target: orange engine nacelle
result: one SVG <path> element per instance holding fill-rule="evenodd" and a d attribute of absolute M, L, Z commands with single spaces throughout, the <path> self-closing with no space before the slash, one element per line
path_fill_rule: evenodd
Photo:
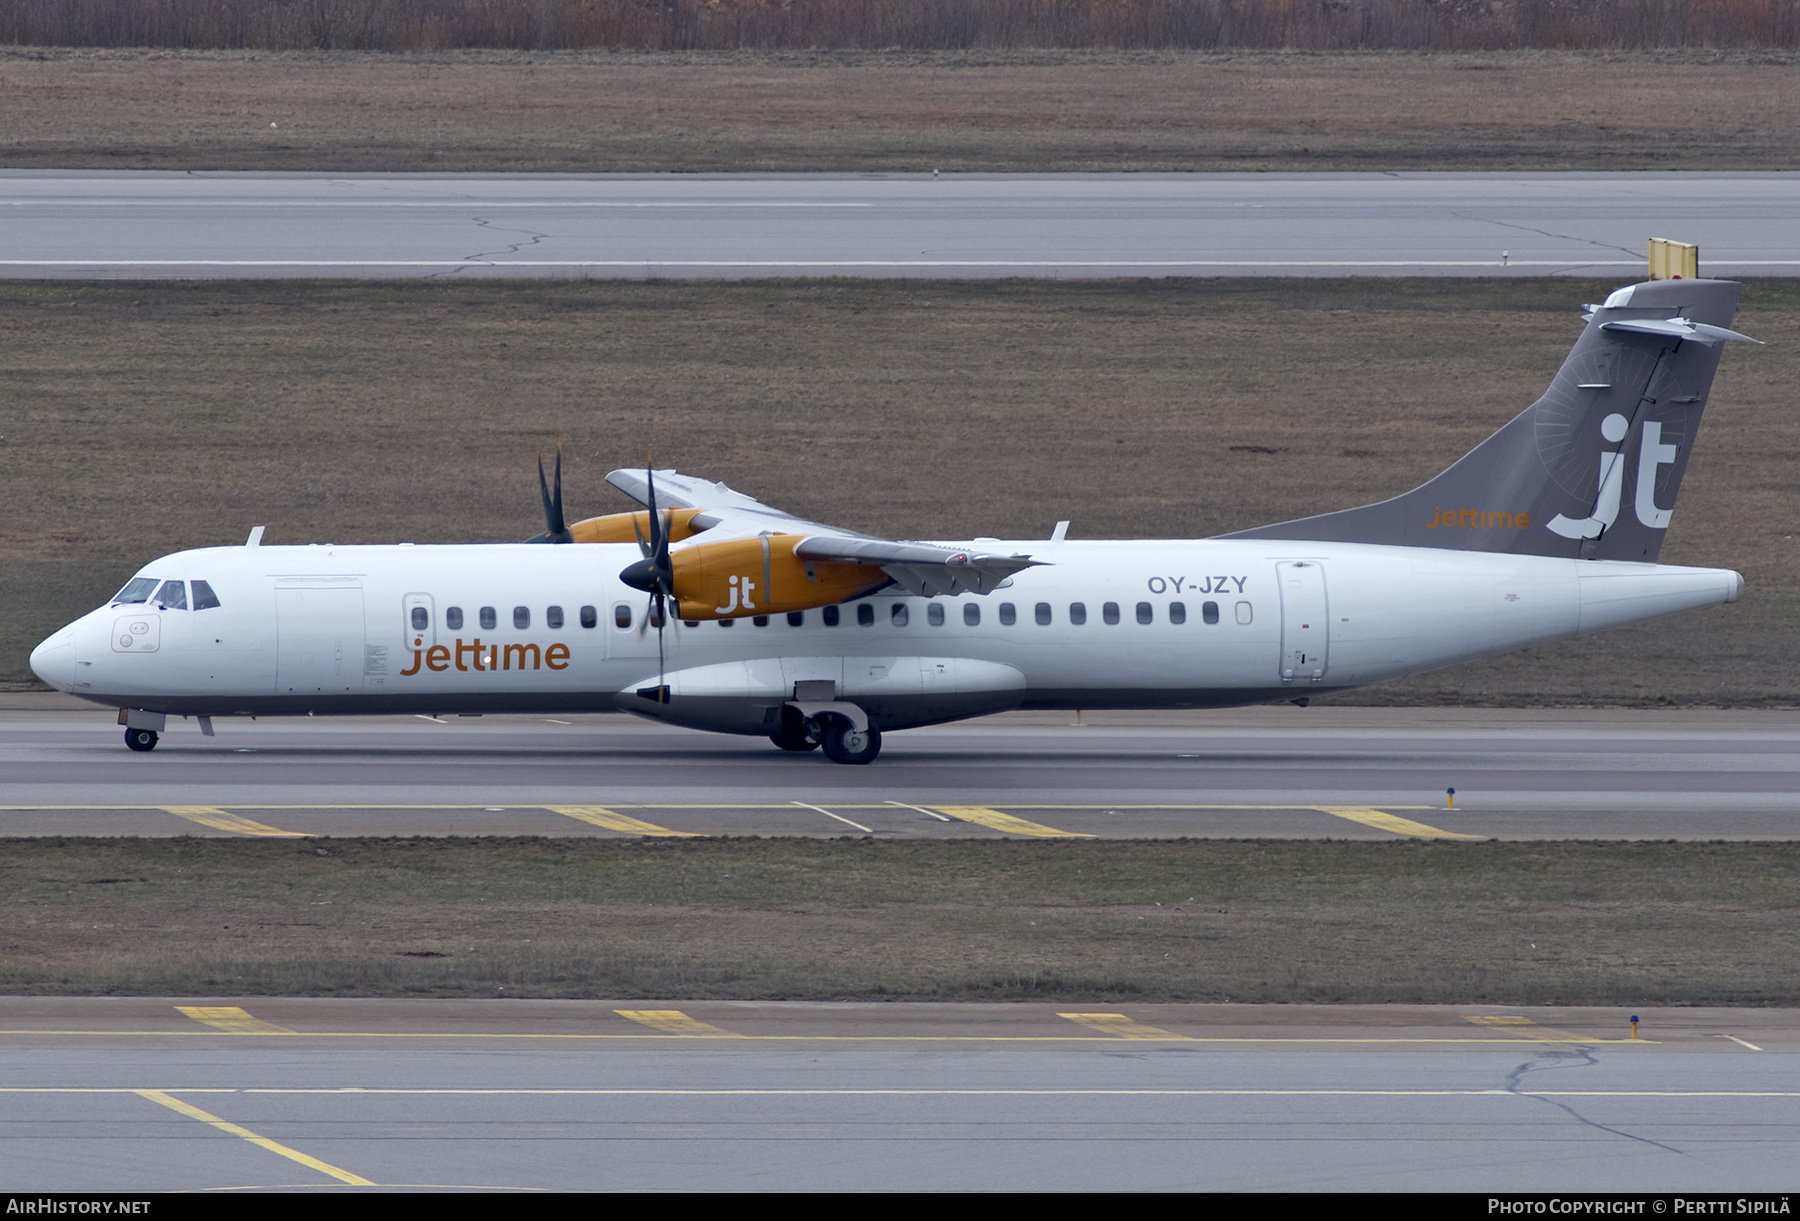
<path fill-rule="evenodd" d="M 647 509 L 586 519 L 569 526 L 569 531 L 575 543 L 637 543 L 640 534 L 646 542 L 651 536 L 650 517 Z M 678 542 L 701 532 L 703 528 L 693 527 L 692 520 L 704 510 L 689 508 L 666 512 L 672 542 Z"/>
<path fill-rule="evenodd" d="M 689 620 L 712 620 L 798 611 L 835 604 L 889 583 L 887 575 L 877 567 L 841 561 L 807 560 L 794 555 L 794 549 L 806 536 L 777 534 L 699 545 L 671 555 L 678 617 Z"/>

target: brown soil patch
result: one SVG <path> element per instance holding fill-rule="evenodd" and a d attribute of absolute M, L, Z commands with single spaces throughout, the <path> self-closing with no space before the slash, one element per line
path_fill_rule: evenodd
<path fill-rule="evenodd" d="M 302 841 L 176 840 L 12 840 L 0 865 L 0 989 L 31 994 L 508 996 L 823 999 L 1106 999 L 1281 1002 L 1585 1004 L 1794 1004 L 1800 1001 L 1794 899 L 1800 844 L 1466 844 L 1195 841 L 1071 844 L 964 841 L 910 844 L 864 841 L 335 840 L 328 859 Z"/>
<path fill-rule="evenodd" d="M 1057 171 L 1409 169 L 1790 169 L 1800 164 L 1800 56 L 1787 52 L 1636 52 L 1346 53 L 1218 52 L 770 53 L 446 52 L 440 53 L 202 52 L 0 49 L 0 165 L 27 168 L 273 169 L 335 171 Z"/>

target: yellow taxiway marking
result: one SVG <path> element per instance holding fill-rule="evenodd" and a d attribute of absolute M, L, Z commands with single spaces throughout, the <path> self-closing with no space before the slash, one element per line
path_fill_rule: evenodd
<path fill-rule="evenodd" d="M 1004 813 L 990 807 L 939 805 L 932 808 L 949 817 L 1006 833 L 1037 837 L 1096 838 L 1089 834 L 1065 831 Z"/>
<path fill-rule="evenodd" d="M 372 1181 L 264 1137 L 175 1098 L 160 1090 L 140 1089 L 131 1092 L 186 1116 L 200 1121 L 281 1156 L 355 1186 L 377 1186 Z"/>
<path fill-rule="evenodd" d="M 1150 1040 L 1185 1040 L 1186 1036 L 1178 1035 L 1165 1030 L 1137 1022 L 1124 1014 L 1114 1013 L 1084 1013 L 1064 1012 L 1058 1016 L 1110 1035 L 1125 1039 Z"/>
<path fill-rule="evenodd" d="M 1465 1015 L 1466 1020 L 1481 1027 L 1500 1030 L 1516 1030 L 1521 1040 L 1569 1042 L 1589 1042 L 1593 1040 L 1561 1030 L 1540 1025 L 1531 1018 L 1520 1015 Z"/>
<path fill-rule="evenodd" d="M 1485 1097 L 1554 1098 L 1800 1098 L 1800 1090 L 1512 1090 L 1501 1088 L 1442 1089 L 1176 1088 L 1053 1088 L 1031 1089 L 979 1088 L 708 1088 L 606 1087 L 584 1088 L 196 1087 L 168 1087 L 161 1091 L 111 1087 L 0 1087 L 0 1095 L 31 1094 L 76 1095 L 134 1094 L 146 1097 L 157 1094 L 340 1095 L 578 1097 L 589 1096 L 690 1096 L 713 1097 L 760 1096 L 834 1097 L 841 1096 L 1247 1097 Z M 165 1104 L 239 1134 L 245 1131 L 193 1109 L 192 1113 L 171 1098 Z"/>
<path fill-rule="evenodd" d="M 1225 804 L 1150 804 L 1110 803 L 1066 804 L 1034 803 L 1017 805 L 999 804 L 989 807 L 998 810 L 1014 809 L 1074 811 L 1229 811 L 1233 810 L 1306 811 L 1341 808 L 1310 805 L 1241 803 Z M 262 811 L 377 810 L 453 810 L 482 811 L 496 808 L 490 803 L 470 804 L 448 803 L 233 803 L 233 809 Z M 655 810 L 775 810 L 791 808 L 795 803 L 791 802 L 763 802 L 615 803 L 612 809 Z M 0 804 L 0 812 L 42 811 L 144 811 L 169 807 L 141 804 Z M 881 803 L 834 803 L 835 808 L 849 810 L 880 810 L 907 803 L 889 801 Z M 1381 810 L 1443 811 L 1440 805 L 1384 805 Z M 1340 807 L 1362 809 L 1374 807 Z"/>
<path fill-rule="evenodd" d="M 680 1036 L 714 1038 L 740 1038 L 745 1037 L 710 1024 L 696 1020 L 677 1010 L 622 1010 L 614 1010 L 619 1015 L 666 1033 Z"/>
<path fill-rule="evenodd" d="M 608 808 L 597 806 L 560 805 L 543 807 L 551 812 L 611 830 L 654 837 L 696 837 L 694 833 L 673 830 L 625 815 Z"/>
<path fill-rule="evenodd" d="M 1369 807 L 1353 806 L 1317 806 L 1312 808 L 1327 814 L 1398 834 L 1415 837 L 1459 839 L 1481 839 L 1486 837 L 1447 831 Z"/>
<path fill-rule="evenodd" d="M 740 1035 L 714 1027 L 692 1033 L 759 1041 L 860 1043 L 909 1043 L 932 1042 L 1031 1044 L 1051 1043 L 1088 1044 L 1116 1042 L 1114 1035 L 834 1035 L 812 1034 L 782 1035 Z M 292 1031 L 290 1037 L 320 1039 L 354 1039 L 604 1041 L 663 1038 L 665 1033 L 578 1033 L 434 1031 Z M 1426 1044 L 1472 1045 L 1519 1044 L 1521 1038 L 1420 1036 L 1364 1037 L 1305 1036 L 1297 1037 L 1217 1036 L 1173 1036 L 1189 1042 L 1228 1044 L 1331 1044 L 1409 1045 Z M 0 1030 L 0 1036 L 124 1038 L 191 1037 L 210 1035 L 211 1030 L 99 1030 L 22 1028 Z M 1583 1038 L 1575 1041 L 1594 1045 L 1655 1046 L 1660 1041 L 1638 1038 Z"/>
<path fill-rule="evenodd" d="M 233 814 L 221 808 L 210 806 L 162 806 L 156 808 L 198 824 L 218 830 L 242 834 L 270 837 L 305 837 L 303 833 L 286 831 Z"/>
<path fill-rule="evenodd" d="M 240 1007 L 230 1006 L 176 1006 L 177 1011 L 194 1020 L 212 1028 L 234 1034 L 266 1034 L 293 1035 L 298 1033 L 290 1029 L 256 1018 Z"/>

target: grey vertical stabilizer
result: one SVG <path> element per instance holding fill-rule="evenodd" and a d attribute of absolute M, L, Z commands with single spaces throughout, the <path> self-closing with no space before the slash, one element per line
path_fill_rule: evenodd
<path fill-rule="evenodd" d="M 1412 491 L 1384 502 L 1243 531 L 1225 537 L 1368 543 L 1579 558 L 1655 561 L 1661 546 L 1725 340 L 1751 341 L 1729 330 L 1742 286 L 1728 281 L 1667 280 L 1642 283 L 1618 290 L 1587 315 L 1588 324 L 1543 397 L 1437 477 Z"/>

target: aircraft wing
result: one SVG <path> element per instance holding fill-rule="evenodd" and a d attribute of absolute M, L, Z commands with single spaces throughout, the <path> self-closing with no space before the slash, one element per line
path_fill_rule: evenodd
<path fill-rule="evenodd" d="M 705 530 L 708 541 L 768 534 L 801 534 L 807 536 L 793 551 L 801 559 L 878 566 L 892 581 L 913 594 L 926 597 L 967 592 L 986 594 L 1020 570 L 1045 563 L 1022 554 L 1003 555 L 980 553 L 937 544 L 893 541 L 806 520 L 772 507 L 718 483 L 680 474 L 673 470 L 655 470 L 656 508 L 688 508 L 700 510 L 692 524 Z M 610 471 L 607 481 L 640 504 L 649 506 L 651 474 L 639 468 Z"/>

